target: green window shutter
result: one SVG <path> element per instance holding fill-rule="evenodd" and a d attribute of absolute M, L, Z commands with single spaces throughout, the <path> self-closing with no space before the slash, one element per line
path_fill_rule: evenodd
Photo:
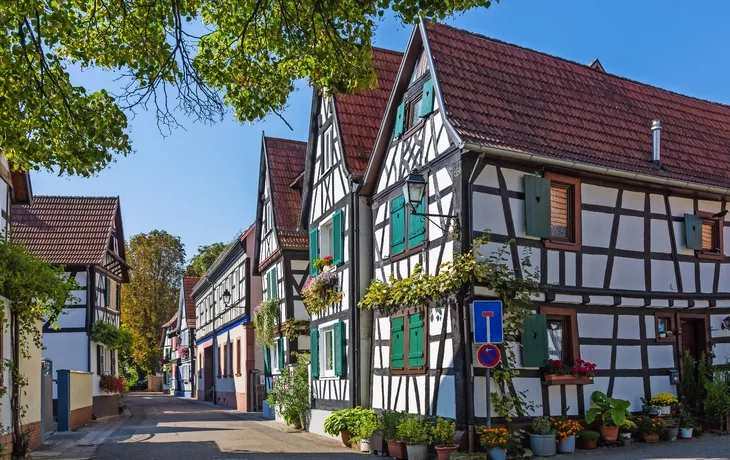
<path fill-rule="evenodd" d="M 334 265 L 339 265 L 343 263 L 343 245 L 344 241 L 343 234 L 343 220 L 342 218 L 343 214 L 342 210 L 339 210 L 334 213 L 332 223 L 332 232 L 333 262 Z"/>
<path fill-rule="evenodd" d="M 397 110 L 395 126 L 394 133 L 394 137 L 396 138 L 403 134 L 404 129 L 405 113 L 405 101 L 398 106 Z"/>
<path fill-rule="evenodd" d="M 391 362 L 391 368 L 396 369 L 403 369 L 405 364 L 404 357 L 404 317 L 391 318 L 391 354 L 390 358 Z"/>
<path fill-rule="evenodd" d="M 406 247 L 405 228 L 405 201 L 403 195 L 400 195 L 392 200 L 391 205 L 391 255 L 397 254 L 404 251 Z"/>
<path fill-rule="evenodd" d="M 318 329 L 311 329 L 310 334 L 310 344 L 311 362 L 310 360 L 311 368 L 311 375 L 313 379 L 319 378 L 319 333 Z"/>
<path fill-rule="evenodd" d="M 310 274 L 316 277 L 317 273 L 317 269 L 313 265 L 314 260 L 319 257 L 319 228 L 315 228 L 310 230 L 309 237 L 309 252 Z"/>
<path fill-rule="evenodd" d="M 285 361 L 284 356 L 285 358 L 284 347 L 284 338 L 279 338 L 278 341 L 278 361 L 279 369 L 283 369 L 285 366 Z"/>
<path fill-rule="evenodd" d="M 408 329 L 409 339 L 408 368 L 417 368 L 424 367 L 425 363 L 424 344 L 425 344 L 424 313 L 420 312 L 409 316 L 409 325 Z"/>
<path fill-rule="evenodd" d="M 522 341 L 522 367 L 542 367 L 546 365 L 548 360 L 547 327 L 547 320 L 545 314 L 537 314 L 526 317 L 523 324 Z"/>
<path fill-rule="evenodd" d="M 550 212 L 551 208 L 550 189 L 550 180 L 540 177 L 532 175 L 525 175 L 524 179 L 526 218 L 526 233 L 531 236 L 546 238 L 550 238 L 550 229 L 551 219 Z"/>
<path fill-rule="evenodd" d="M 344 362 L 346 356 L 345 349 L 345 339 L 346 335 L 344 330 L 345 322 L 339 322 L 334 325 L 333 329 L 334 335 L 334 371 L 336 376 L 342 376 L 344 373 L 344 369 L 346 366 Z"/>
<path fill-rule="evenodd" d="M 419 115 L 422 118 L 427 116 L 433 112 L 434 98 L 434 94 L 433 81 L 429 80 L 424 83 L 423 88 L 422 98 Z"/>
<path fill-rule="evenodd" d="M 264 365 L 264 373 L 267 374 L 271 375 L 271 351 L 270 347 L 266 346 L 265 345 L 263 349 Z"/>
<path fill-rule="evenodd" d="M 274 266 L 271 271 L 271 286 L 272 298 L 274 299 L 278 299 L 278 271 L 276 266 Z"/>
<path fill-rule="evenodd" d="M 702 250 L 702 217 L 700 216 L 689 214 L 685 214 L 684 218 L 685 220 L 685 233 L 686 245 L 688 249 Z"/>
<path fill-rule="evenodd" d="M 411 248 L 423 243 L 425 239 L 426 220 L 424 216 L 419 216 L 409 215 L 408 247 Z M 425 195 L 421 202 L 417 208 L 417 213 L 422 214 L 426 212 L 426 199 Z"/>

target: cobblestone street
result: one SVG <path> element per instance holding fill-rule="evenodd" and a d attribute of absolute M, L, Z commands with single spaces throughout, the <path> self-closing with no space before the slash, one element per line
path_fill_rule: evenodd
<path fill-rule="evenodd" d="M 368 458 L 340 446 L 337 442 L 306 432 L 288 432 L 284 424 L 264 419 L 257 415 L 245 415 L 163 395 L 130 394 L 125 397 L 125 401 L 133 415 L 99 446 L 92 458 L 108 460 L 119 459 L 130 459 L 149 460 L 178 458 L 182 460 L 245 459 L 251 460 L 276 459 L 305 459 L 342 460 L 358 458 Z"/>

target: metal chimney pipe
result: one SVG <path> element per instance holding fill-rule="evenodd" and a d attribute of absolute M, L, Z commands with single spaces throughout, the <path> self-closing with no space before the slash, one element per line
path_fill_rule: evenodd
<path fill-rule="evenodd" d="M 662 126 L 659 120 L 653 120 L 652 124 L 651 129 L 653 136 L 653 152 L 652 159 L 653 163 L 659 165 L 661 160 L 660 159 L 661 148 L 660 143 Z"/>

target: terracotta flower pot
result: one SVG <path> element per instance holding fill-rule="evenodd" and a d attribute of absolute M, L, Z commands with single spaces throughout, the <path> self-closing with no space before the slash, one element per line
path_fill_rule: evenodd
<path fill-rule="evenodd" d="M 448 460 L 451 453 L 456 451 L 457 449 L 458 451 L 458 445 L 450 445 L 445 446 L 436 446 L 435 448 L 437 452 L 438 458 L 438 460 Z"/>
<path fill-rule="evenodd" d="M 600 430 L 599 428 L 601 439 L 605 442 L 614 442 L 617 440 L 619 427 L 617 426 L 600 426 Z"/>
<path fill-rule="evenodd" d="M 406 445 L 404 442 L 393 440 L 387 440 L 388 452 L 390 456 L 399 459 L 408 459 Z"/>
<path fill-rule="evenodd" d="M 582 439 L 581 442 L 583 448 L 587 450 L 592 450 L 597 448 L 597 440 L 595 439 Z"/>
<path fill-rule="evenodd" d="M 351 435 L 349 431 L 347 430 L 342 430 L 341 433 L 341 439 L 345 447 L 351 447 L 350 441 Z"/>
<path fill-rule="evenodd" d="M 650 434 L 646 433 L 644 435 L 643 433 L 643 438 L 644 442 L 649 443 L 656 443 L 659 439 L 659 435 L 658 433 L 654 434 Z"/>

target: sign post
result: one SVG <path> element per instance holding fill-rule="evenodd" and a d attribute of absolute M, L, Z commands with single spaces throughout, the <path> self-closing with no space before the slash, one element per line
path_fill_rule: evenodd
<path fill-rule="evenodd" d="M 479 348 L 477 354 L 477 360 L 480 365 L 486 368 L 486 406 L 487 428 L 491 428 L 491 368 L 495 367 L 499 364 L 501 357 L 500 349 L 495 344 L 503 343 L 503 327 L 502 302 L 494 300 L 492 301 L 477 301 L 473 302 L 472 314 L 472 320 L 473 340 L 474 344 L 482 344 Z"/>

